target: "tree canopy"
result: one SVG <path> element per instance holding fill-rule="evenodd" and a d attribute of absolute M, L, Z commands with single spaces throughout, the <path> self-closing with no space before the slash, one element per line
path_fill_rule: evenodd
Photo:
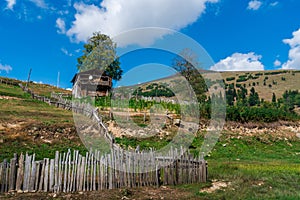
<path fill-rule="evenodd" d="M 103 70 L 104 73 L 110 77 L 115 80 L 120 80 L 123 71 L 120 66 L 119 58 L 116 54 L 116 45 L 109 36 L 97 32 L 93 34 L 93 35 L 84 46 L 83 55 L 78 58 L 77 61 L 78 62 L 77 67 L 80 72 L 88 71 L 89 70 L 96 69 Z"/>
<path fill-rule="evenodd" d="M 203 102 L 206 98 L 205 93 L 206 93 L 208 89 L 204 79 L 198 70 L 199 65 L 198 60 L 198 55 L 194 53 L 191 49 L 186 48 L 181 51 L 173 60 L 172 67 L 177 71 L 183 75 L 192 87 L 196 95 L 199 102 Z"/>

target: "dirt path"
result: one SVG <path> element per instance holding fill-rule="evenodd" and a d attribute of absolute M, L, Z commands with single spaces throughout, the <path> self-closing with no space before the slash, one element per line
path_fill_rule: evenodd
<path fill-rule="evenodd" d="M 0 199 L 15 200 L 21 200 L 25 199 L 31 200 L 54 199 L 65 199 L 69 200 L 74 199 L 81 200 L 99 200 L 103 199 L 108 200 L 114 200 L 118 199 L 123 200 L 134 200 L 132 199 L 139 200 L 149 199 L 158 200 L 166 200 L 189 199 L 197 199 L 193 194 L 188 192 L 181 189 L 175 189 L 164 186 L 158 188 L 146 187 L 134 189 L 123 189 L 105 190 L 94 192 L 83 192 L 71 194 L 57 194 L 59 195 L 48 193 L 33 193 L 19 194 L 13 193 L 4 195 L 0 195 Z"/>

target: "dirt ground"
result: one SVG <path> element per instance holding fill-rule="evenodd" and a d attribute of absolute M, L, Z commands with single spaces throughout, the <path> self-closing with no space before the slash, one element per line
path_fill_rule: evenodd
<path fill-rule="evenodd" d="M 79 192 L 71 194 L 66 194 L 60 193 L 62 194 L 40 193 L 25 193 L 21 194 L 13 193 L 2 195 L 0 195 L 0 199 L 15 200 L 34 200 L 51 199 L 82 200 L 88 200 L 86 199 L 93 200 L 113 200 L 117 199 L 124 200 L 142 200 L 146 199 L 161 200 L 166 200 L 189 199 L 199 199 L 192 194 L 182 189 L 176 189 L 164 186 L 159 188 L 147 187 L 132 189 L 123 189 L 105 190 L 93 192 Z"/>

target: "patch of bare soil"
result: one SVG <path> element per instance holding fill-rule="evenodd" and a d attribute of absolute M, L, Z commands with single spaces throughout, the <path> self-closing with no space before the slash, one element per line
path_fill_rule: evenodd
<path fill-rule="evenodd" d="M 215 180 L 212 181 L 212 186 L 210 187 L 204 188 L 199 191 L 202 193 L 212 193 L 218 190 L 223 190 L 231 185 L 231 182 L 227 182 Z"/>
<path fill-rule="evenodd" d="M 42 123 L 38 124 L 33 121 L 28 120 L 26 121 L 3 122 L 0 121 L 0 138 L 5 138 L 5 140 L 14 140 L 18 138 L 22 138 L 22 140 L 43 143 L 48 143 L 50 144 L 56 141 L 58 141 L 64 138 L 71 140 L 78 137 L 75 128 L 73 124 L 57 124 L 47 125 Z"/>
<path fill-rule="evenodd" d="M 1 96 L 0 94 L 0 99 L 11 100 L 22 100 L 20 98 L 8 96 Z"/>
<path fill-rule="evenodd" d="M 290 122 L 278 121 L 280 122 L 268 123 L 251 123 L 243 124 L 232 122 L 227 123 L 224 129 L 225 130 L 227 135 L 231 138 L 243 139 L 245 137 L 254 137 L 260 140 L 268 142 L 269 141 L 283 141 L 281 140 L 289 141 L 298 140 L 300 135 L 300 121 L 296 122 Z"/>
<path fill-rule="evenodd" d="M 144 137 L 157 136 L 163 138 L 161 137 L 169 136 L 170 134 L 170 132 L 163 128 L 164 127 L 160 124 L 151 124 L 151 126 L 142 128 L 143 127 L 139 127 L 136 124 L 122 127 L 118 125 L 119 124 L 114 121 L 109 121 L 107 122 L 108 126 L 108 130 L 116 137 L 124 137 L 122 136 L 129 137 L 139 137 L 143 138 Z"/>
<path fill-rule="evenodd" d="M 175 189 L 164 186 L 159 188 L 145 187 L 133 189 L 122 189 L 106 190 L 90 192 L 82 192 L 70 194 L 63 194 L 41 193 L 29 193 L 19 194 L 13 193 L 7 194 L 0 196 L 0 199 L 17 200 L 27 199 L 31 200 L 54 199 L 62 199 L 71 200 L 71 199 L 82 200 L 80 199 L 87 200 L 85 199 L 94 200 L 102 199 L 109 200 L 117 200 L 115 199 L 124 200 L 142 200 L 147 199 L 147 200 L 151 199 L 156 200 L 164 200 L 187 199 L 198 199 L 192 196 L 194 195 L 181 189 Z"/>

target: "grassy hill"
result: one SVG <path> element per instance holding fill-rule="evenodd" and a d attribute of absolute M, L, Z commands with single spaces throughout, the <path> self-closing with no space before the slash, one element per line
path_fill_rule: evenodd
<path fill-rule="evenodd" d="M 237 84 L 245 85 L 248 91 L 254 86 L 256 92 L 258 92 L 259 96 L 267 101 L 271 101 L 273 92 L 277 97 L 281 97 L 286 90 L 299 90 L 300 84 L 300 71 L 290 70 L 275 70 L 271 71 L 263 71 L 241 72 L 222 72 L 221 74 L 224 79 L 226 84 L 231 84 L 232 82 L 237 90 Z"/>
<path fill-rule="evenodd" d="M 0 83 L 0 161 L 6 158 L 11 158 L 14 153 L 26 152 L 30 153 L 37 152 L 37 158 L 40 159 L 46 156 L 53 157 L 56 150 L 67 150 L 68 148 L 85 149 L 76 133 L 74 125 L 72 112 L 50 106 L 48 104 L 32 99 L 29 94 L 23 92 L 19 86 L 9 85 Z M 50 94 L 52 90 L 65 92 L 65 90 L 52 87 L 47 85 L 35 84 L 30 84 L 34 91 L 41 91 L 42 94 Z"/>
<path fill-rule="evenodd" d="M 294 70 L 273 70 L 271 71 L 262 71 L 240 72 L 219 72 L 225 81 L 225 85 L 234 84 L 234 86 L 237 90 L 239 85 L 244 86 L 249 91 L 253 86 L 261 99 L 262 98 L 266 101 L 272 101 L 272 94 L 275 93 L 276 97 L 280 98 L 286 90 L 299 90 L 300 80 L 300 71 Z M 172 76 L 140 84 L 127 87 L 123 87 L 125 91 L 132 92 L 137 89 L 142 88 L 143 92 L 151 92 L 154 94 L 156 93 L 146 88 L 154 84 L 164 85 L 170 88 L 183 96 L 186 96 L 186 88 L 182 86 L 186 83 L 181 76 Z M 203 77 L 213 77 L 213 74 L 209 71 L 201 71 L 206 75 Z"/>
<path fill-rule="evenodd" d="M 208 161 L 209 182 L 204 184 L 171 186 L 157 188 L 129 189 L 78 194 L 71 194 L 78 199 L 99 199 L 99 196 L 108 199 L 119 199 L 125 196 L 131 199 L 157 199 L 158 195 L 167 199 L 182 199 L 300 199 L 300 162 L 299 158 L 300 152 L 300 122 L 279 122 L 267 124 L 261 123 L 234 124 L 231 122 L 227 124 L 212 152 L 204 158 Z M 27 152 L 31 154 L 36 153 L 38 159 L 45 157 L 53 158 L 56 150 L 65 152 L 68 148 L 77 149 L 82 152 L 86 151 L 77 134 L 74 126 L 72 112 L 56 108 L 32 99 L 17 86 L 8 85 L 0 83 L 0 162 L 5 158 L 11 158 L 14 153 Z M 136 147 L 137 145 L 146 146 L 155 143 L 168 143 L 171 138 L 159 138 L 155 140 L 151 138 L 119 138 L 120 142 L 126 146 Z M 6 196 L 0 196 L 7 199 L 35 199 L 52 198 L 47 194 L 36 193 L 32 194 L 26 194 L 13 194 Z M 206 130 L 201 130 L 195 136 L 194 140 L 190 146 L 190 151 L 197 155 L 205 138 Z M 36 84 L 31 88 L 45 95 L 58 88 Z M 292 76 L 292 71 L 284 74 L 286 81 L 293 87 L 297 87 L 296 83 L 292 84 L 291 77 L 299 77 L 299 72 Z M 279 79 L 283 74 L 263 75 L 256 80 L 264 80 L 263 76 L 267 76 L 271 79 L 276 77 Z M 225 78 L 234 76 L 234 72 L 228 73 L 222 73 Z M 277 87 L 283 88 L 283 82 L 278 80 Z M 60 194 L 59 198 L 70 198 L 71 196 Z M 62 93 L 66 91 L 59 89 Z M 246 74 L 241 74 L 234 77 Z"/>

